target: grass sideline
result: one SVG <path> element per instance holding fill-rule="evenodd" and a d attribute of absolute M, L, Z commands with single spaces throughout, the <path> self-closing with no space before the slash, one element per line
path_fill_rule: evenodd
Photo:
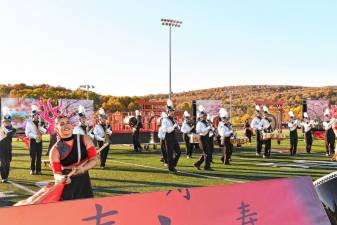
<path fill-rule="evenodd" d="M 90 171 L 92 183 L 96 197 L 148 192 L 181 188 L 188 187 L 200 187 L 205 186 L 229 184 L 237 182 L 244 182 L 286 177 L 299 176 L 310 176 L 314 180 L 336 170 L 337 164 L 332 163 L 328 167 L 324 162 L 331 162 L 329 157 L 325 156 L 324 141 L 316 140 L 314 142 L 312 155 L 305 153 L 303 139 L 299 138 L 298 156 L 290 156 L 286 153 L 273 152 L 271 159 L 256 158 L 255 153 L 255 142 L 234 150 L 232 165 L 226 166 L 220 163 L 221 152 L 217 145 L 214 155 L 213 171 L 196 170 L 193 164 L 200 155 L 200 152 L 194 153 L 193 159 L 187 159 L 184 154 L 185 146 L 181 145 L 182 155 L 178 164 L 177 169 L 182 172 L 176 175 L 167 172 L 167 168 L 163 166 L 159 160 L 161 156 L 160 151 L 151 149 L 140 153 L 134 153 L 131 146 L 125 145 L 111 146 L 108 158 L 107 167 L 103 170 L 99 169 L 98 166 Z M 29 175 L 29 152 L 26 146 L 20 141 L 15 138 L 13 141 L 13 159 L 11 165 L 9 180 L 37 192 L 41 188 L 36 185 L 36 182 L 47 181 L 53 179 L 50 167 L 45 167 L 42 163 L 42 176 Z M 4 184 L 0 183 L 0 192 L 9 192 L 17 196 L 9 197 L 0 197 L 0 207 L 10 206 L 22 199 L 29 197 L 31 194 L 11 184 Z M 314 165 L 309 168 L 293 167 L 295 165 L 294 160 L 302 160 L 321 161 L 322 165 Z M 279 146 L 274 140 L 272 144 L 272 149 L 280 149 L 287 150 L 289 147 L 289 139 L 283 141 Z M 45 155 L 48 144 L 48 138 L 44 136 L 44 152 L 43 159 L 48 159 Z M 266 166 L 266 163 L 272 164 L 279 167 Z"/>

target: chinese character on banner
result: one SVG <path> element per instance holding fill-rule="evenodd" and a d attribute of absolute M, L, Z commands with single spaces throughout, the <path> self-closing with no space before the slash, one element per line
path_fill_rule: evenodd
<path fill-rule="evenodd" d="M 110 216 L 114 215 L 118 213 L 118 211 L 114 211 L 114 210 L 103 213 L 102 214 L 103 207 L 101 205 L 97 204 L 95 204 L 96 210 L 96 215 L 94 216 L 82 219 L 82 221 L 89 221 L 94 220 L 96 221 L 96 225 L 110 225 L 115 224 L 115 221 L 110 221 L 105 223 L 101 223 L 101 219 L 104 217 Z"/>
<path fill-rule="evenodd" d="M 191 195 L 190 194 L 189 189 L 185 189 L 185 195 L 183 196 L 186 200 L 190 200 L 191 199 Z M 173 190 L 169 190 L 166 194 L 167 197 L 172 191 Z M 179 190 L 177 191 L 181 193 L 183 191 L 180 189 L 176 189 Z"/>
<path fill-rule="evenodd" d="M 239 208 L 237 209 L 241 210 L 241 217 L 240 217 L 235 220 L 239 220 L 241 221 L 241 225 L 257 225 L 257 223 L 255 223 L 259 220 L 257 218 L 253 218 L 257 216 L 257 213 L 255 212 L 250 213 L 250 208 L 249 210 L 250 205 L 243 202 L 241 202 L 241 204 Z"/>
<path fill-rule="evenodd" d="M 158 217 L 160 224 L 161 225 L 171 225 L 171 219 L 165 216 L 159 215 Z"/>

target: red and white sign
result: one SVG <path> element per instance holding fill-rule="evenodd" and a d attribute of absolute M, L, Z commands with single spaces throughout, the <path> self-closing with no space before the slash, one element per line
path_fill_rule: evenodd
<path fill-rule="evenodd" d="M 70 201 L 55 203 L 13 207 L 0 209 L 0 224 L 41 225 L 73 225 L 77 224 L 84 225 L 110 225 L 114 224 L 131 225 L 286 225 L 331 225 L 309 177 L 299 177 L 301 178 L 279 179 L 239 184 L 198 188 L 183 189 L 162 192 L 148 193 Z"/>

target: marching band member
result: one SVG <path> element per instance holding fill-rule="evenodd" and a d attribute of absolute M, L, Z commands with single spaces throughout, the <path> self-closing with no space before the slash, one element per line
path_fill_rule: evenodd
<path fill-rule="evenodd" d="M 251 143 L 252 131 L 250 127 L 250 124 L 248 119 L 246 119 L 244 124 L 245 136 L 248 138 L 249 142 L 250 143 Z"/>
<path fill-rule="evenodd" d="M 6 107 L 6 110 L 4 110 L 4 116 L 2 121 L 2 125 L 0 128 L 0 172 L 1 178 L 2 183 L 7 183 L 8 181 L 9 173 L 10 169 L 10 165 L 12 158 L 12 137 L 15 135 L 16 129 L 12 127 L 11 121 L 11 117 Z"/>
<path fill-rule="evenodd" d="M 157 122 L 159 125 L 160 126 L 158 130 L 158 137 L 160 141 L 161 150 L 162 154 L 162 157 L 160 161 L 164 163 L 164 165 L 168 165 L 167 160 L 167 153 L 165 143 L 165 132 L 163 130 L 162 126 L 161 126 L 163 118 L 167 118 L 167 116 L 166 112 L 162 112 L 160 118 L 158 118 L 159 121 Z"/>
<path fill-rule="evenodd" d="M 38 107 L 35 105 L 32 106 L 31 116 L 31 120 L 28 120 L 26 124 L 25 130 L 25 134 L 29 139 L 30 158 L 31 160 L 30 173 L 32 176 L 35 172 L 37 175 L 41 175 L 41 167 L 42 145 L 42 134 L 45 134 L 47 131 L 45 127 L 44 128 L 44 124 L 41 120 L 41 118 L 38 113 Z"/>
<path fill-rule="evenodd" d="M 297 150 L 298 138 L 297 130 L 300 126 L 299 121 L 294 119 L 294 113 L 291 111 L 288 112 L 290 119 L 290 120 L 288 124 L 288 127 L 290 131 L 290 155 L 296 155 Z"/>
<path fill-rule="evenodd" d="M 210 140 L 209 133 L 211 129 L 211 127 L 207 122 L 207 114 L 205 110 L 202 106 L 199 106 L 199 110 L 200 112 L 199 117 L 199 121 L 197 122 L 196 129 L 196 133 L 201 136 L 200 137 L 200 142 L 203 153 L 198 161 L 194 163 L 194 166 L 199 170 L 200 170 L 200 166 L 205 162 L 204 170 L 212 170 L 210 165 L 211 161 L 211 157 Z"/>
<path fill-rule="evenodd" d="M 213 125 L 213 117 L 209 115 L 207 115 L 207 121 L 208 125 L 212 128 L 211 129 L 209 133 L 210 141 L 210 152 L 211 160 L 210 158 L 211 163 L 213 163 L 213 159 L 214 145 L 214 138 L 216 134 L 216 130 Z"/>
<path fill-rule="evenodd" d="M 94 168 L 97 162 L 96 153 L 96 149 L 94 146 L 90 137 L 86 135 L 77 134 L 73 134 L 73 128 L 68 117 L 60 116 L 56 120 L 56 125 L 55 127 L 59 140 L 53 147 L 50 152 L 49 158 L 51 163 L 52 169 L 56 183 L 65 182 L 67 183 L 64 188 L 61 198 L 61 200 L 67 200 L 87 198 L 93 197 L 93 193 L 90 179 L 88 171 L 89 169 Z M 71 177 L 71 180 L 65 176 L 75 169 L 75 175 Z M 83 163 L 85 164 L 79 167 Z"/>
<path fill-rule="evenodd" d="M 263 117 L 260 122 L 258 128 L 258 129 L 261 130 L 262 137 L 264 133 L 266 134 L 271 133 L 272 133 L 273 130 L 271 126 L 271 123 L 268 118 L 269 111 L 267 106 L 263 106 L 263 110 L 264 112 Z M 263 144 L 265 145 L 265 149 L 264 153 L 263 158 L 270 158 L 271 150 L 271 138 L 266 138 L 268 139 L 263 140 Z"/>
<path fill-rule="evenodd" d="M 106 117 L 105 112 L 103 108 L 100 108 L 99 111 L 99 122 L 94 128 L 94 135 L 97 141 L 99 148 L 103 146 L 105 142 L 106 143 L 109 143 L 110 141 L 110 136 L 112 133 L 111 126 L 106 123 Z M 107 145 L 100 153 L 100 168 L 103 169 L 105 168 L 106 161 L 108 154 L 110 145 Z"/>
<path fill-rule="evenodd" d="M 310 153 L 313 141 L 312 133 L 312 129 L 314 126 L 314 122 L 309 119 L 307 112 L 304 112 L 303 115 L 304 118 L 301 124 L 301 125 L 304 129 L 305 138 L 306 148 L 307 153 Z"/>
<path fill-rule="evenodd" d="M 257 156 L 261 156 L 262 146 L 262 132 L 259 128 L 259 124 L 260 124 L 262 118 L 261 115 L 260 110 L 260 106 L 258 105 L 255 106 L 256 115 L 254 119 L 252 121 L 250 126 L 256 134 L 256 154 Z"/>
<path fill-rule="evenodd" d="M 222 161 L 225 165 L 229 165 L 230 163 L 231 156 L 233 151 L 233 145 L 230 140 L 234 133 L 232 126 L 228 119 L 228 115 L 227 111 L 223 108 L 221 108 L 219 112 L 219 116 L 221 120 L 218 125 L 218 132 L 223 140 L 224 140 L 224 146 L 223 155 L 221 159 Z"/>
<path fill-rule="evenodd" d="M 165 133 L 165 143 L 167 156 L 167 160 L 168 168 L 170 172 L 176 172 L 178 171 L 174 168 L 176 167 L 180 157 L 181 153 L 180 147 L 175 134 L 176 134 L 175 130 L 179 130 L 180 128 L 176 121 L 174 118 L 175 109 L 174 111 L 172 100 L 171 102 L 170 98 L 167 102 L 167 111 L 168 117 L 164 117 L 162 121 L 161 127 L 163 132 Z M 175 151 L 175 157 L 174 155 L 173 157 L 174 153 Z"/>
<path fill-rule="evenodd" d="M 331 117 L 329 110 L 330 109 L 326 109 L 324 113 L 325 121 L 324 120 L 323 125 L 325 132 L 325 139 L 326 155 L 328 156 L 332 154 L 334 154 L 335 142 L 335 134 L 333 130 L 333 124 L 335 123 L 335 119 Z"/>
<path fill-rule="evenodd" d="M 85 109 L 81 104 L 78 108 L 79 123 L 78 126 L 75 127 L 73 131 L 73 134 L 87 135 L 92 139 L 94 139 L 94 135 L 90 129 L 89 125 L 87 123 L 87 119 L 85 113 Z"/>
<path fill-rule="evenodd" d="M 186 110 L 183 115 L 184 116 L 184 120 L 181 127 L 181 132 L 183 133 L 183 137 L 186 147 L 186 156 L 187 158 L 191 158 L 192 157 L 193 149 L 193 145 L 191 144 L 190 143 L 189 135 L 194 127 L 194 126 L 191 120 L 190 115 Z"/>
<path fill-rule="evenodd" d="M 132 127 L 132 133 L 134 149 L 135 152 L 141 152 L 142 150 L 142 148 L 139 141 L 139 137 L 140 129 L 144 127 L 143 126 L 141 119 L 141 115 L 138 109 L 137 111 L 136 109 L 135 114 L 137 119 L 137 123 Z"/>

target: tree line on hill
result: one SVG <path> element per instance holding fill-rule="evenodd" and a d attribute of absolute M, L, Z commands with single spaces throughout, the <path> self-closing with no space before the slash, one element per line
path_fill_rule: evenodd
<path fill-rule="evenodd" d="M 229 110 L 229 104 L 232 104 L 233 123 L 240 123 L 251 118 L 254 113 L 254 100 L 258 99 L 279 100 L 283 100 L 287 102 L 284 106 L 285 112 L 292 110 L 297 117 L 301 117 L 303 100 L 308 99 L 328 99 L 333 106 L 337 103 L 337 86 L 317 87 L 308 87 L 284 85 L 243 85 L 241 86 L 228 86 L 224 87 L 190 91 L 173 94 L 173 100 L 177 110 L 185 111 L 183 110 L 191 111 L 192 105 L 192 100 L 203 100 L 208 99 L 217 100 L 221 100 L 224 106 Z M 166 101 L 168 94 L 154 94 L 143 96 L 121 96 L 101 95 L 94 92 L 80 89 L 73 90 L 58 86 L 56 87 L 44 84 L 32 86 L 20 83 L 22 84 L 4 85 L 0 85 L 0 97 L 35 98 L 51 98 L 55 101 L 60 98 L 75 99 L 86 99 L 88 94 L 89 99 L 94 100 L 95 110 L 102 106 L 107 112 L 126 111 L 133 111 L 138 108 L 137 101 L 141 99 L 149 101 L 154 99 L 158 101 Z M 271 107 L 270 111 L 275 113 L 275 108 Z M 284 119 L 287 119 L 287 113 L 284 113 Z"/>

